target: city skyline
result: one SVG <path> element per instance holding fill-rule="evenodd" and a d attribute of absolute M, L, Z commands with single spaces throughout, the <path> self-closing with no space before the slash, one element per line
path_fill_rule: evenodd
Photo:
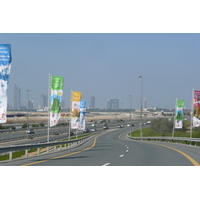
<path fill-rule="evenodd" d="M 40 95 L 41 99 L 39 104 L 36 104 L 34 99 L 29 99 L 30 97 L 31 90 L 27 90 L 24 92 L 28 94 L 28 96 L 24 103 L 21 103 L 21 89 L 17 83 L 14 83 L 13 91 L 13 102 L 8 104 L 8 110 L 23 110 L 28 108 L 29 109 L 43 110 L 47 110 L 48 106 L 48 95 L 46 94 L 42 94 Z M 88 101 L 88 109 L 130 109 L 130 105 L 126 108 L 123 107 L 123 102 L 121 102 L 121 107 L 120 104 L 120 99 L 111 98 L 106 100 L 105 104 L 107 104 L 108 105 L 104 107 L 106 108 L 96 108 L 95 105 L 95 100 L 96 100 L 95 96 L 91 96 L 90 99 L 90 104 Z M 147 105 L 147 100 L 146 96 L 143 100 L 143 107 L 144 109 L 150 107 L 148 106 Z M 69 108 L 69 104 L 67 105 L 65 105 L 65 101 L 63 98 L 62 103 L 62 108 Z M 140 108 L 139 107 L 139 104 L 137 104 L 137 107 L 133 107 L 132 102 L 131 103 L 131 108 L 136 109 Z"/>

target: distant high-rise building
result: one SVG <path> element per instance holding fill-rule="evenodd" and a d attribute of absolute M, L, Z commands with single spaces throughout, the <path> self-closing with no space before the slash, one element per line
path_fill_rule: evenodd
<path fill-rule="evenodd" d="M 13 106 L 13 108 L 16 109 L 20 109 L 21 104 L 20 106 L 21 102 L 21 90 L 19 86 L 18 86 L 16 82 L 14 85 L 14 96 L 13 103 L 14 101 Z"/>
<path fill-rule="evenodd" d="M 44 109 L 46 107 L 48 107 L 48 99 L 47 95 L 43 94 L 41 96 L 41 108 Z"/>
<path fill-rule="evenodd" d="M 34 100 L 30 100 L 26 102 L 26 108 L 28 108 L 28 110 L 33 109 L 34 109 Z"/>
<path fill-rule="evenodd" d="M 62 98 L 61 107 L 64 108 L 65 108 L 65 102 Z"/>
<path fill-rule="evenodd" d="M 90 100 L 90 107 L 91 109 L 95 109 L 95 97 L 93 95 Z"/>
<path fill-rule="evenodd" d="M 107 104 L 107 109 L 119 109 L 119 99 L 108 99 Z"/>
<path fill-rule="evenodd" d="M 144 98 L 144 108 L 147 108 L 147 100 L 148 99 Z"/>

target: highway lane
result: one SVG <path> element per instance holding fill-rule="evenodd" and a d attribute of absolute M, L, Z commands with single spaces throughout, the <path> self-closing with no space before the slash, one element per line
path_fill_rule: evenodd
<path fill-rule="evenodd" d="M 143 153 L 137 153 L 137 151 L 144 151 L 144 147 L 145 148 L 145 152 L 147 155 L 146 159 L 133 159 L 140 161 L 140 165 L 157 166 L 195 166 L 193 165 L 198 166 L 200 165 L 200 147 L 190 145 L 186 145 L 177 143 L 164 142 L 152 141 L 143 141 L 133 140 L 127 137 L 127 134 L 121 134 L 119 137 L 122 141 L 130 143 L 132 143 L 132 147 L 136 148 L 135 149 L 135 152 L 137 156 L 141 155 Z M 148 161 L 148 155 L 150 160 Z"/>
<path fill-rule="evenodd" d="M 30 144 L 31 141 L 31 143 L 35 141 L 33 140 L 38 140 L 39 139 L 35 139 L 36 138 L 46 138 L 41 135 L 45 135 L 47 138 L 47 132 L 48 132 L 47 128 L 38 128 L 40 129 L 34 128 L 35 134 L 31 135 L 26 134 L 26 130 L 18 130 L 18 131 L 1 134 L 0 135 L 0 146 L 6 146 L 12 144 L 10 145 L 21 144 L 25 144 L 23 143 L 27 141 L 27 138 Z M 67 126 L 60 126 L 62 127 L 57 126 L 59 127 L 54 127 L 50 128 L 49 132 L 50 138 L 55 138 L 55 135 L 62 135 L 63 131 L 65 134 L 69 132 L 69 127 Z M 96 127 L 97 130 L 102 130 L 102 124 L 97 124 Z M 90 130 L 95 127 L 90 126 L 93 124 L 91 123 L 86 127 L 90 129 Z M 109 128 L 111 128 L 116 125 L 112 123 L 109 123 Z M 32 141 L 31 139 L 30 141 L 27 137 L 30 136 L 34 136 L 34 138 Z M 84 132 L 82 131 L 78 131 L 78 135 L 80 135 Z M 76 131 L 74 130 L 70 130 L 73 131 L 76 136 Z M 22 140 L 21 141 L 21 142 L 18 141 Z M 40 135 L 37 135 L 38 134 Z M 11 139 L 13 140 L 10 140 Z"/>
<path fill-rule="evenodd" d="M 167 143 L 165 142 L 151 142 L 135 141 L 130 139 L 126 137 L 127 132 L 131 128 L 120 128 L 122 129 L 108 130 L 104 131 L 103 133 L 95 136 L 89 141 L 79 146 L 64 150 L 39 156 L 32 157 L 25 159 L 21 159 L 14 161 L 9 161 L 1 163 L 0 162 L 0 166 L 4 165 L 5 166 L 11 165 L 12 166 L 24 165 L 31 166 L 190 166 L 199 165 L 200 161 L 200 148 L 184 145 Z M 136 127 L 133 128 L 137 129 Z"/>

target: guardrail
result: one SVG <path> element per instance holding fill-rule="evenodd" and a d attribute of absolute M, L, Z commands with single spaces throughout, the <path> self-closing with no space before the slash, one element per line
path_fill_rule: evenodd
<path fill-rule="evenodd" d="M 0 143 L 4 143 L 5 142 L 19 140 L 33 138 L 47 135 L 47 130 L 43 130 L 45 131 L 41 131 L 41 133 L 37 133 L 31 134 L 23 133 L 19 135 L 18 136 L 14 134 L 10 135 L 11 134 L 5 135 L 0 135 Z M 51 130 L 49 134 L 52 135 L 58 135 L 64 133 L 66 133 L 66 130 Z M 97 130 L 100 131 L 104 129 L 99 129 L 101 130 Z M 81 134 L 83 133 L 78 133 L 78 135 Z"/>
<path fill-rule="evenodd" d="M 49 147 L 54 147 L 53 150 L 55 151 L 57 150 L 57 146 L 60 146 L 59 149 L 62 149 L 62 146 L 65 145 L 64 149 L 65 148 L 67 148 L 67 144 L 71 145 L 70 146 L 76 143 L 78 144 L 84 142 L 85 140 L 89 140 L 92 135 L 88 135 L 90 136 L 83 137 L 79 139 L 70 140 L 62 141 L 55 141 L 46 143 L 30 144 L 20 145 L 10 146 L 0 147 L 0 153 L 10 152 L 9 153 L 9 160 L 12 160 L 13 158 L 13 152 L 23 150 L 25 150 L 25 157 L 28 157 L 28 150 L 33 149 L 37 149 L 37 155 L 41 154 L 40 153 L 40 148 Z M 49 148 L 47 148 L 47 152 L 49 152 Z M 64 138 L 67 139 L 68 137 Z"/>
<path fill-rule="evenodd" d="M 24 135 L 14 136 L 9 136 L 11 137 L 4 138 L 4 135 L 1 135 L 0 138 L 0 144 L 1 142 L 10 141 L 17 140 L 26 139 L 30 137 L 32 138 L 34 137 L 38 137 L 42 136 L 47 135 L 47 131 L 45 131 L 41 133 L 27 134 L 26 132 Z M 63 130 L 59 131 L 51 132 L 50 135 L 57 135 L 67 132 Z"/>
<path fill-rule="evenodd" d="M 131 137 L 129 132 L 128 136 L 130 139 L 139 140 L 155 141 L 170 142 L 175 143 L 173 142 L 179 143 L 183 143 L 192 145 L 197 146 L 198 142 L 199 143 L 198 147 L 200 144 L 200 138 L 194 138 L 178 137 Z"/>

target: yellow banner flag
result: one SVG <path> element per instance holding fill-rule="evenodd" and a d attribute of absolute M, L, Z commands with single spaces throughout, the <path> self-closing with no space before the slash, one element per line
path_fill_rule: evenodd
<path fill-rule="evenodd" d="M 72 94 L 72 101 L 76 101 L 77 102 L 81 101 L 82 96 L 82 92 L 73 91 Z"/>

